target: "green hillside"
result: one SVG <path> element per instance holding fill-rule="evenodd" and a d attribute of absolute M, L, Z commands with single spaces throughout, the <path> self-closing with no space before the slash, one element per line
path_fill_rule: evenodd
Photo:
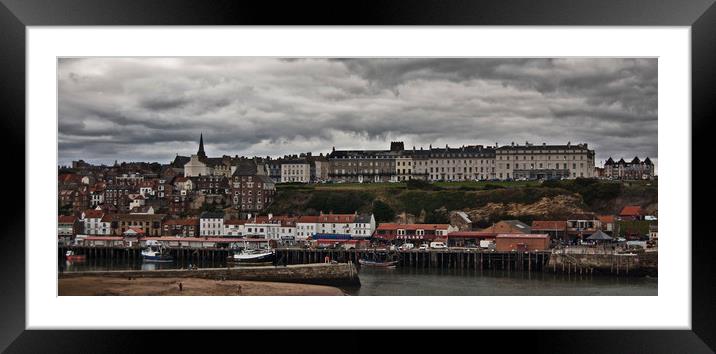
<path fill-rule="evenodd" d="M 472 210 L 479 214 L 489 214 L 491 219 L 508 218 L 504 211 L 480 210 L 497 206 L 509 206 L 509 211 L 526 205 L 527 211 L 520 212 L 523 220 L 546 217 L 557 218 L 571 211 L 590 211 L 602 214 L 616 214 L 624 205 L 631 204 L 640 205 L 651 213 L 656 212 L 658 187 L 656 181 L 623 183 L 590 179 L 540 182 L 480 182 L 430 183 L 418 181 L 403 183 L 329 184 L 277 184 L 277 197 L 268 210 L 275 214 L 316 214 L 320 211 L 340 213 L 374 212 L 377 207 L 382 215 L 406 213 L 418 216 L 424 221 L 445 222 L 450 211 L 459 210 Z M 549 206 L 552 201 L 561 203 L 558 208 Z"/>

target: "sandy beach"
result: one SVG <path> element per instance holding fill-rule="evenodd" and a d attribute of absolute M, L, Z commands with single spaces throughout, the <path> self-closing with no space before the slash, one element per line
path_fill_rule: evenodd
<path fill-rule="evenodd" d="M 58 295 L 63 296 L 340 296 L 345 295 L 340 289 L 329 286 L 271 282 L 243 281 L 224 281 L 195 278 L 134 278 L 130 280 L 126 278 L 106 277 L 87 277 L 59 278 Z M 181 291 L 179 286 L 181 282 Z"/>

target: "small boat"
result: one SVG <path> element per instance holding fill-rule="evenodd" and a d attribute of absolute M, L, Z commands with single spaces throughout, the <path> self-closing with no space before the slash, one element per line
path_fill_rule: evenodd
<path fill-rule="evenodd" d="M 359 264 L 363 266 L 369 267 L 384 268 L 393 268 L 397 267 L 398 261 L 390 261 L 382 262 L 374 261 L 363 259 L 359 259 Z"/>
<path fill-rule="evenodd" d="M 158 242 L 154 243 L 149 243 L 148 241 L 146 249 L 145 247 L 141 252 L 142 258 L 145 262 L 173 262 L 173 257 L 166 253 L 162 245 Z"/>
<path fill-rule="evenodd" d="M 86 255 L 78 255 L 74 254 L 74 251 L 70 250 L 69 249 L 66 253 L 66 260 L 69 261 L 85 261 L 86 259 Z"/>
<path fill-rule="evenodd" d="M 273 250 L 269 249 L 245 249 L 232 255 L 234 256 L 229 258 L 229 261 L 241 263 L 266 263 L 271 262 L 275 259 L 275 255 Z"/>

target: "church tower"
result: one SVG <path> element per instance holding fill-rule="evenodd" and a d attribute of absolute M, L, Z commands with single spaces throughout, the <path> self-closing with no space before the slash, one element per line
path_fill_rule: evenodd
<path fill-rule="evenodd" d="M 201 133 L 200 136 L 199 151 L 198 149 L 197 155 L 201 158 L 206 158 L 206 155 L 204 150 L 203 141 L 203 133 Z"/>

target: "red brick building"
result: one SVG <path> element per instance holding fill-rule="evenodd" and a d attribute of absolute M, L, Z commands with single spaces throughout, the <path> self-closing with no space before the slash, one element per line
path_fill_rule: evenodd
<path fill-rule="evenodd" d="M 242 212 L 258 212 L 263 210 L 273 202 L 275 193 L 275 184 L 273 180 L 264 174 L 261 170 L 263 167 L 250 160 L 244 160 L 239 162 L 237 167 L 231 177 L 231 201 L 234 208 Z"/>
<path fill-rule="evenodd" d="M 165 214 L 115 214 L 111 215 L 111 229 L 113 235 L 121 236 L 130 228 L 135 227 L 143 230 L 147 236 L 159 236 L 162 232 L 162 223 L 165 217 Z"/>
<path fill-rule="evenodd" d="M 496 249 L 498 252 L 521 251 L 532 251 L 549 250 L 549 235 L 545 234 L 499 234 L 496 238 Z"/>
<path fill-rule="evenodd" d="M 544 234 L 548 234 L 552 240 L 562 240 L 566 239 L 566 234 L 567 224 L 566 220 L 556 221 L 550 221 L 536 220 L 532 222 L 531 231 L 534 233 Z"/>
<path fill-rule="evenodd" d="M 162 235 L 165 236 L 199 237 L 199 218 L 189 218 L 187 219 L 174 219 L 165 221 L 162 226 Z"/>
<path fill-rule="evenodd" d="M 466 247 L 471 246 L 476 247 L 480 245 L 480 241 L 494 241 L 497 235 L 497 234 L 492 232 L 476 231 L 457 231 L 448 233 L 448 247 Z"/>
<path fill-rule="evenodd" d="M 383 223 L 378 226 L 374 235 L 376 239 L 391 242 L 397 240 L 404 240 L 408 241 L 413 240 L 418 240 L 431 241 L 439 238 L 442 239 L 447 239 L 449 233 L 458 229 L 448 224 L 403 224 Z"/>

